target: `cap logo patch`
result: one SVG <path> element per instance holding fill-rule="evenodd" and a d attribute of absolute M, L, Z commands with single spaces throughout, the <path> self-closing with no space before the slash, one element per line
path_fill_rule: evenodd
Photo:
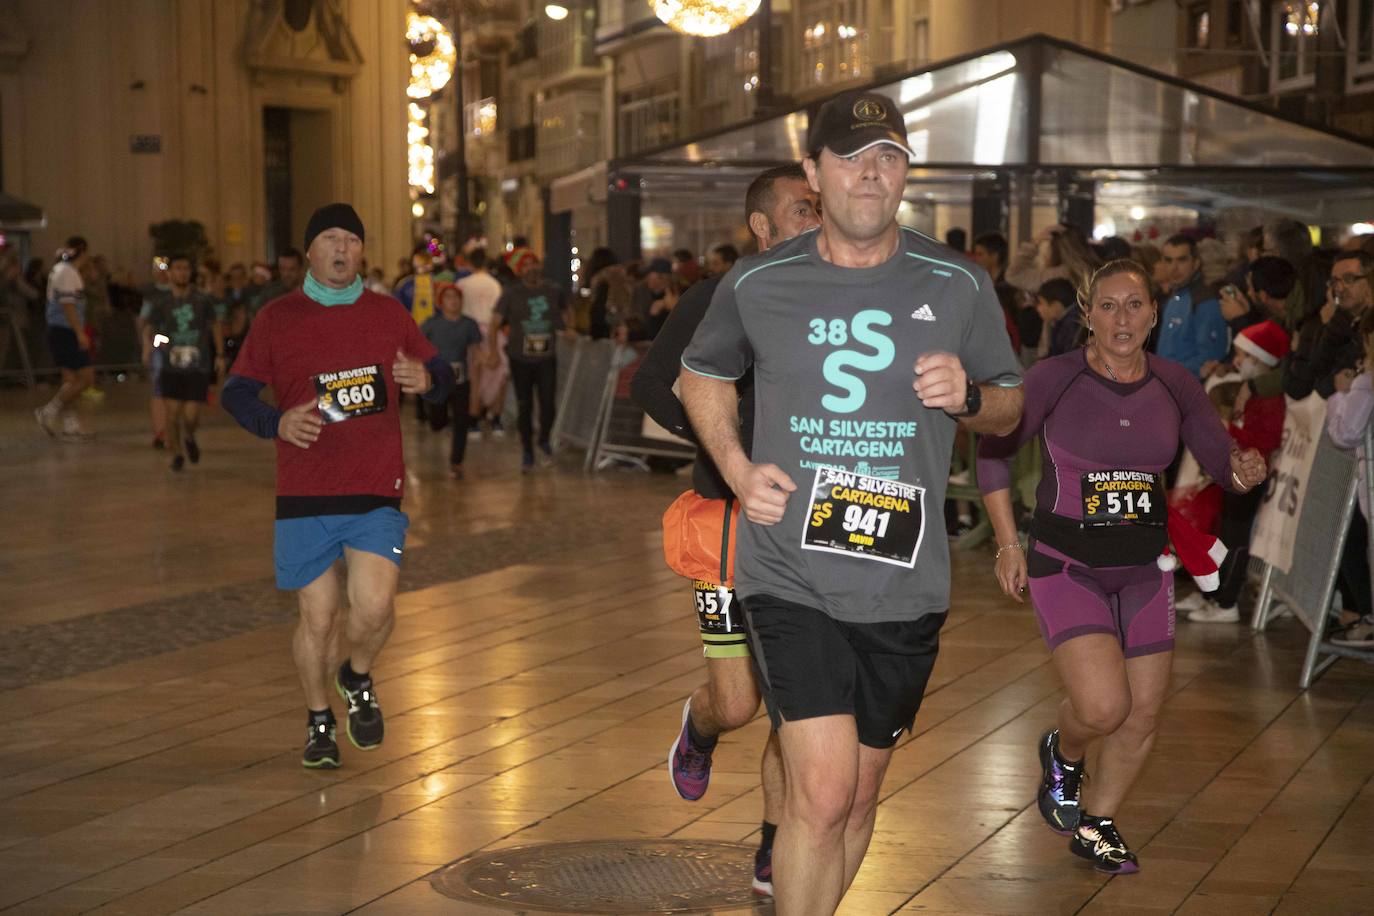
<path fill-rule="evenodd" d="M 886 117 L 886 109 L 880 102 L 871 98 L 862 98 L 856 102 L 853 108 L 853 113 L 856 118 L 865 121 L 883 121 Z"/>

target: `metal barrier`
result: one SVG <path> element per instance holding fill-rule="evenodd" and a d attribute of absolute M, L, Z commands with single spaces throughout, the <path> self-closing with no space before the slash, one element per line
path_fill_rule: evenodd
<path fill-rule="evenodd" d="M 0 350 L 0 369 L 2 371 L 8 359 L 8 351 L 12 347 L 16 350 L 20 363 L 20 368 L 16 373 L 23 379 L 26 386 L 31 389 L 35 387 L 35 371 L 30 355 L 24 327 L 20 320 L 20 314 L 16 308 L 5 309 L 8 336 L 4 350 Z"/>
<path fill-rule="evenodd" d="M 0 355 L 0 383 L 18 382 L 31 389 L 40 381 L 58 382 L 61 370 L 52 364 L 45 338 L 46 326 L 41 313 L 22 316 L 18 309 L 0 310 L 0 326 L 9 331 L 9 341 Z M 141 345 L 133 313 L 121 310 L 109 310 L 99 321 L 95 335 L 98 346 L 93 367 L 97 375 L 142 372 Z"/>
<path fill-rule="evenodd" d="M 647 457 L 654 456 L 687 459 L 694 459 L 696 452 L 695 446 L 685 441 L 646 436 L 644 432 L 645 411 L 630 397 L 630 383 L 649 347 L 648 342 L 620 347 L 616 352 L 607 381 L 601 414 L 601 421 L 591 464 L 596 471 L 620 463 L 648 470 Z"/>
<path fill-rule="evenodd" d="M 565 446 L 584 449 L 587 456 L 584 466 L 590 468 L 601 423 L 609 376 L 619 347 L 615 342 L 607 339 L 595 340 L 581 337 L 569 344 L 560 343 L 559 359 L 560 363 L 559 402 L 554 426 L 551 432 L 551 444 L 556 450 Z M 566 376 L 562 372 L 564 363 L 567 367 Z"/>
<path fill-rule="evenodd" d="M 1339 567 L 1356 503 L 1357 488 L 1361 482 L 1353 453 L 1337 447 L 1323 431 L 1301 498 L 1291 564 L 1286 572 L 1270 562 L 1263 562 L 1259 595 L 1251 624 L 1255 631 L 1266 629 L 1275 599 L 1282 601 L 1311 632 L 1299 683 L 1303 690 L 1341 656 L 1374 661 L 1374 654 L 1332 645 L 1324 639 L 1339 572 Z M 1272 478 L 1265 499 L 1281 498 Z M 1365 431 L 1365 449 L 1370 449 L 1374 432 Z M 1370 468 L 1366 467 L 1363 484 L 1371 487 Z"/>

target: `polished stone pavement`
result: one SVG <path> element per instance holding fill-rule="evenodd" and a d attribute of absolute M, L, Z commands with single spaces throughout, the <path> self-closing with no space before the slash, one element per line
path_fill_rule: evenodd
<path fill-rule="evenodd" d="M 439 895 L 428 880 L 441 867 L 480 850 L 561 841 L 643 837 L 756 843 L 761 809 L 756 760 L 767 726 L 762 719 L 722 739 L 710 793 L 692 805 L 673 795 L 663 765 L 686 696 L 703 675 L 689 594 L 662 562 L 657 519 L 686 479 L 624 471 L 585 476 L 575 453 L 532 476 L 519 475 L 512 441 L 473 442 L 468 481 L 447 480 L 443 441 L 406 416 L 410 534 L 395 634 L 375 671 L 388 725 L 387 743 L 367 754 L 345 745 L 343 769 L 321 774 L 300 769 L 301 698 L 289 654 L 292 602 L 271 587 L 272 453 L 211 409 L 201 465 L 175 477 L 148 444 L 140 384 L 128 382 L 87 412 L 99 438 L 83 444 L 49 441 L 31 420 L 37 395 L 0 390 L 0 670 L 6 741 L 0 748 L 0 911 L 20 913 L 500 913 Z M 1258 637 L 1243 627 L 1181 625 L 1173 682 L 1155 754 L 1118 821 L 1145 865 L 1139 877 L 1106 880 L 1070 857 L 1034 811 L 1034 743 L 1063 695 L 1030 613 L 996 593 L 987 550 L 955 557 L 953 606 L 916 734 L 900 741 L 884 791 L 874 845 L 842 913 L 1368 913 L 1374 827 L 1374 669 L 1342 661 L 1307 693 L 1295 688 L 1306 633 L 1290 618 Z"/>

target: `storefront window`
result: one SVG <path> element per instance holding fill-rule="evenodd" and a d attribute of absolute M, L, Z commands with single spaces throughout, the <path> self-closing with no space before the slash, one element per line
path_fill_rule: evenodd
<path fill-rule="evenodd" d="M 799 8 L 799 19 L 802 24 L 801 50 L 802 84 L 811 86 L 842 82 L 872 76 L 872 65 L 869 30 L 862 24 L 868 21 L 868 3 L 864 0 L 803 0 Z"/>
<path fill-rule="evenodd" d="M 1320 2 L 1290 2 L 1285 0 L 1271 4 L 1271 91 L 1280 92 L 1310 87 L 1314 84 L 1316 52 L 1321 6 Z"/>

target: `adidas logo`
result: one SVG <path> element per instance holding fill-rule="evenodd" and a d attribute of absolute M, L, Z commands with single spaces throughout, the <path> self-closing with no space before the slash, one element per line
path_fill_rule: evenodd
<path fill-rule="evenodd" d="M 924 304 L 912 312 L 911 317 L 912 319 L 932 322 L 936 321 L 936 317 L 929 304 Z"/>

